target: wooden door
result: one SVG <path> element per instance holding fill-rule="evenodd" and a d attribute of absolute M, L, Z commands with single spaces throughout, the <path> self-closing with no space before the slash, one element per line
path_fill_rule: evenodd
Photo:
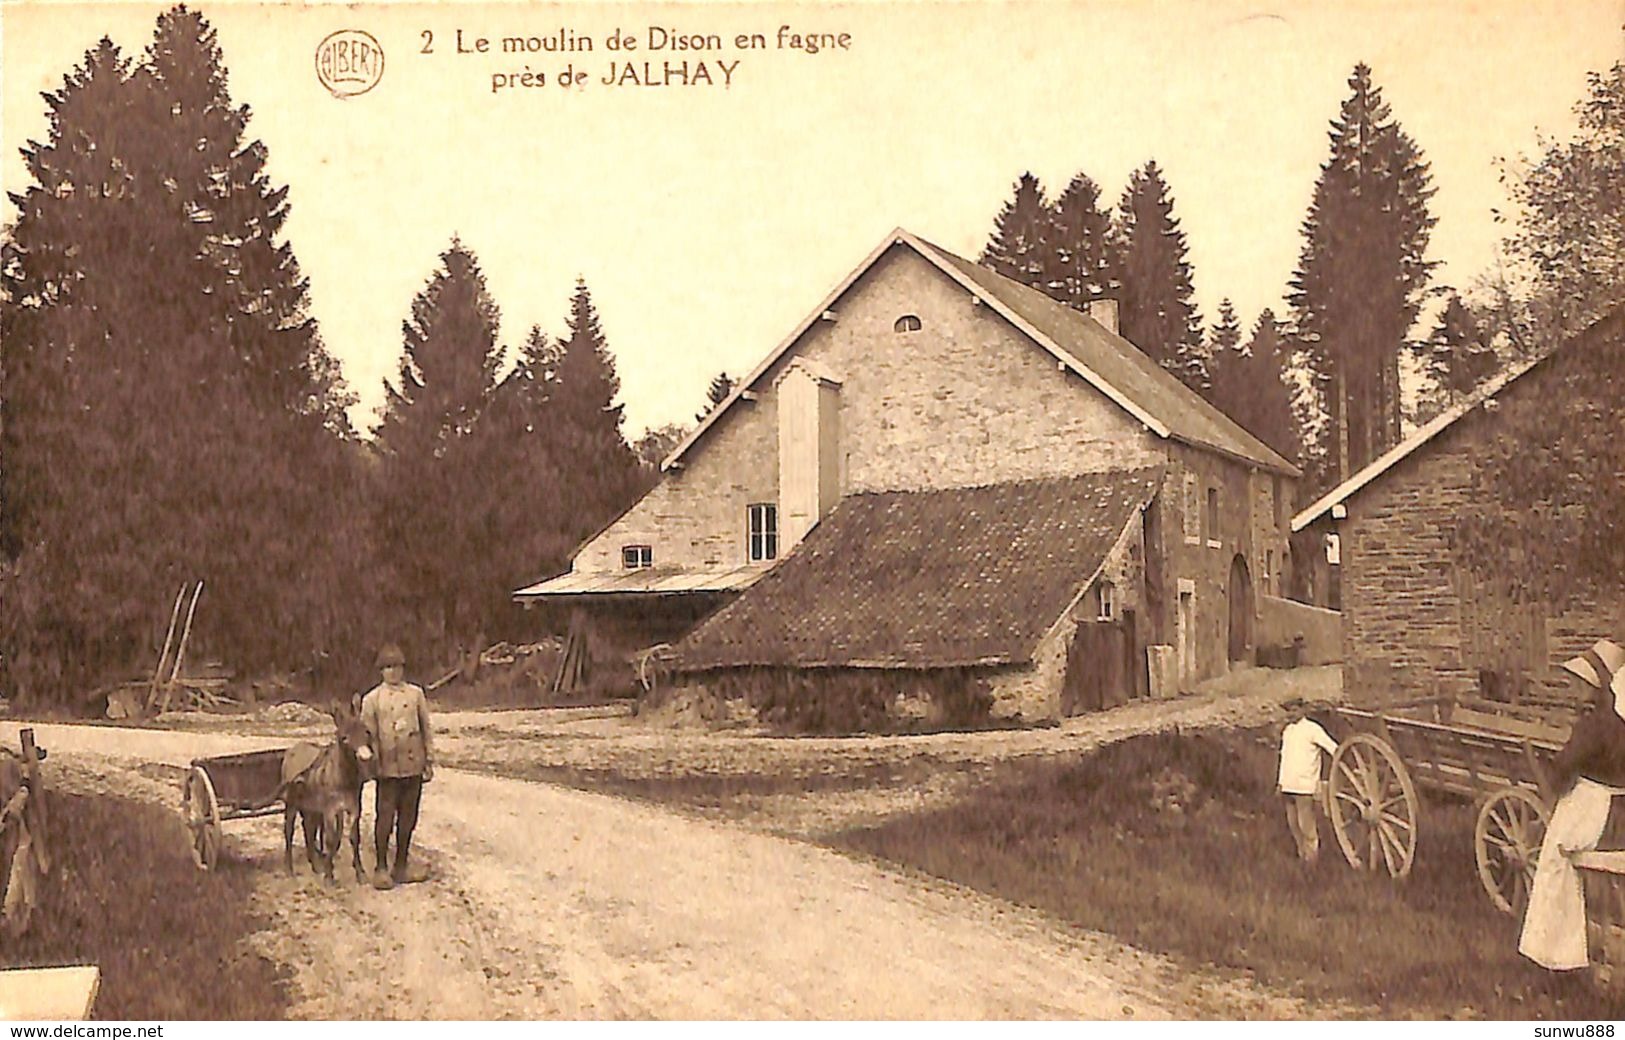
<path fill-rule="evenodd" d="M 1061 698 L 1063 715 L 1070 716 L 1124 704 L 1133 694 L 1134 675 L 1128 664 L 1126 644 L 1132 644 L 1132 635 L 1117 621 L 1080 622 L 1069 648 Z"/>

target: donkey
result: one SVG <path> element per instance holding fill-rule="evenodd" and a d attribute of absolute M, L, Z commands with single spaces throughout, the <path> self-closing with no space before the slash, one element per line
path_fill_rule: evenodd
<path fill-rule="evenodd" d="M 323 873 L 329 882 L 335 882 L 335 861 L 347 832 L 354 851 L 354 867 L 358 881 L 364 877 L 360 847 L 361 786 L 372 777 L 374 756 L 370 733 L 349 704 L 339 703 L 332 710 L 335 726 L 335 741 L 319 749 L 307 744 L 296 744 L 285 753 L 282 777 L 284 812 L 285 864 L 289 875 L 293 874 L 292 847 L 296 815 L 302 822 L 308 859 L 313 870 Z"/>

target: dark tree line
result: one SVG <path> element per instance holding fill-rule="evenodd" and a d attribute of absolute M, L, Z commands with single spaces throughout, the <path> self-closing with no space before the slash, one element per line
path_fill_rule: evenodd
<path fill-rule="evenodd" d="M 381 639 L 421 639 L 425 657 L 501 623 L 508 589 L 560 567 L 574 543 L 631 500 L 644 479 L 621 435 L 615 372 L 584 283 L 571 301 L 568 339 L 557 348 L 535 329 L 504 379 L 494 306 L 472 253 L 455 240 L 404 322 L 404 357 L 376 443 L 361 439 L 346 416 L 353 399 L 309 312 L 308 285 L 282 232 L 289 194 L 266 175 L 267 148 L 249 135 L 250 108 L 233 102 L 214 29 L 184 5 L 159 16 L 151 46 L 135 59 L 104 38 L 48 96 L 50 132 L 22 149 L 32 183 L 11 197 L 17 209 L 0 263 L 0 680 L 9 696 L 65 702 L 97 683 L 151 672 L 180 583 L 206 579 L 193 645 L 246 673 L 311 670 L 324 658 L 365 664 Z"/>
<path fill-rule="evenodd" d="M 1403 375 L 1410 370 L 1424 384 L 1411 420 L 1423 420 L 1474 391 L 1500 369 L 1504 352 L 1496 348 L 1492 316 L 1452 296 L 1438 311 L 1432 335 L 1415 335 L 1430 298 L 1444 298 L 1446 291 L 1429 285 L 1434 264 L 1425 256 L 1434 220 L 1427 207 L 1435 189 L 1422 151 L 1396 121 L 1364 64 L 1351 72 L 1350 93 L 1330 127 L 1330 144 L 1303 227 L 1303 246 L 1285 297 L 1292 310 L 1283 322 L 1269 309 L 1259 315 L 1245 344 L 1240 320 L 1227 300 L 1206 337 L 1194 300 L 1192 269 L 1170 186 L 1154 160 L 1134 172 L 1113 215 L 1101 209 L 1096 183 L 1080 173 L 1053 203 L 1035 176 L 1024 173 L 996 222 L 982 262 L 1075 308 L 1105 296 L 1120 300 L 1120 331 L 1128 340 L 1271 446 L 1305 465 L 1308 494 L 1324 489 L 1371 461 L 1400 439 L 1405 424 Z M 1564 236 L 1580 234 L 1572 221 L 1556 233 L 1523 232 L 1524 250 L 1553 272 L 1562 268 Z M 1537 170 L 1527 183 L 1550 188 L 1555 177 Z M 1608 250 L 1590 249 L 1600 270 Z"/>
<path fill-rule="evenodd" d="M 1186 237 L 1175 214 L 1173 194 L 1158 164 L 1151 160 L 1133 174 L 1115 210 L 1102 207 L 1100 187 L 1086 173 L 1077 173 L 1055 201 L 1049 201 L 1039 180 L 1028 172 L 1017 180 L 1012 198 L 999 214 L 981 261 L 1008 277 L 1046 293 L 1059 302 L 1084 312 L 1099 299 L 1115 299 L 1119 305 L 1119 331 L 1123 336 L 1192 389 L 1225 410 L 1257 436 L 1295 459 L 1298 439 L 1285 373 L 1278 367 L 1259 373 L 1258 367 L 1283 365 L 1288 354 L 1272 349 L 1260 353 L 1244 375 L 1238 371 L 1240 333 L 1232 311 L 1220 317 L 1228 337 L 1213 342 L 1204 336 L 1194 297 L 1193 274 Z M 1222 380 L 1239 378 L 1261 389 L 1254 396 L 1274 395 L 1269 405 L 1248 405 L 1244 421 L 1232 390 L 1219 385 Z"/>

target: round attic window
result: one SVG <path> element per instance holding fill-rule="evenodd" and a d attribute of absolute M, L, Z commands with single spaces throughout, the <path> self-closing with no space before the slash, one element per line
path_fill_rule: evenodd
<path fill-rule="evenodd" d="M 897 319 L 894 325 L 894 332 L 901 333 L 910 333 L 920 331 L 922 327 L 921 319 L 917 315 L 911 314 L 905 314 Z"/>

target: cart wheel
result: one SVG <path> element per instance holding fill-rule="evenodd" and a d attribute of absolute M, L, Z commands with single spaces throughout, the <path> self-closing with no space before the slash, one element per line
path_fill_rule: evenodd
<path fill-rule="evenodd" d="M 218 805 L 212 783 L 202 767 L 194 766 L 183 783 L 183 810 L 191 837 L 191 846 L 194 862 L 200 870 L 208 871 L 214 867 L 217 861 L 220 842 L 220 819 Z"/>
<path fill-rule="evenodd" d="M 1329 784 L 1329 805 L 1334 833 L 1347 861 L 1354 867 L 1373 870 L 1381 866 L 1395 879 L 1407 876 L 1413 865 L 1418 836 L 1419 804 L 1413 783 L 1400 757 L 1389 744 L 1371 734 L 1359 732 L 1340 745 L 1333 758 Z"/>
<path fill-rule="evenodd" d="M 1479 877 L 1492 902 L 1501 911 L 1521 917 L 1532 885 L 1549 816 L 1544 802 L 1534 792 L 1518 787 L 1507 787 L 1491 795 L 1479 810 L 1475 830 L 1475 855 Z"/>

